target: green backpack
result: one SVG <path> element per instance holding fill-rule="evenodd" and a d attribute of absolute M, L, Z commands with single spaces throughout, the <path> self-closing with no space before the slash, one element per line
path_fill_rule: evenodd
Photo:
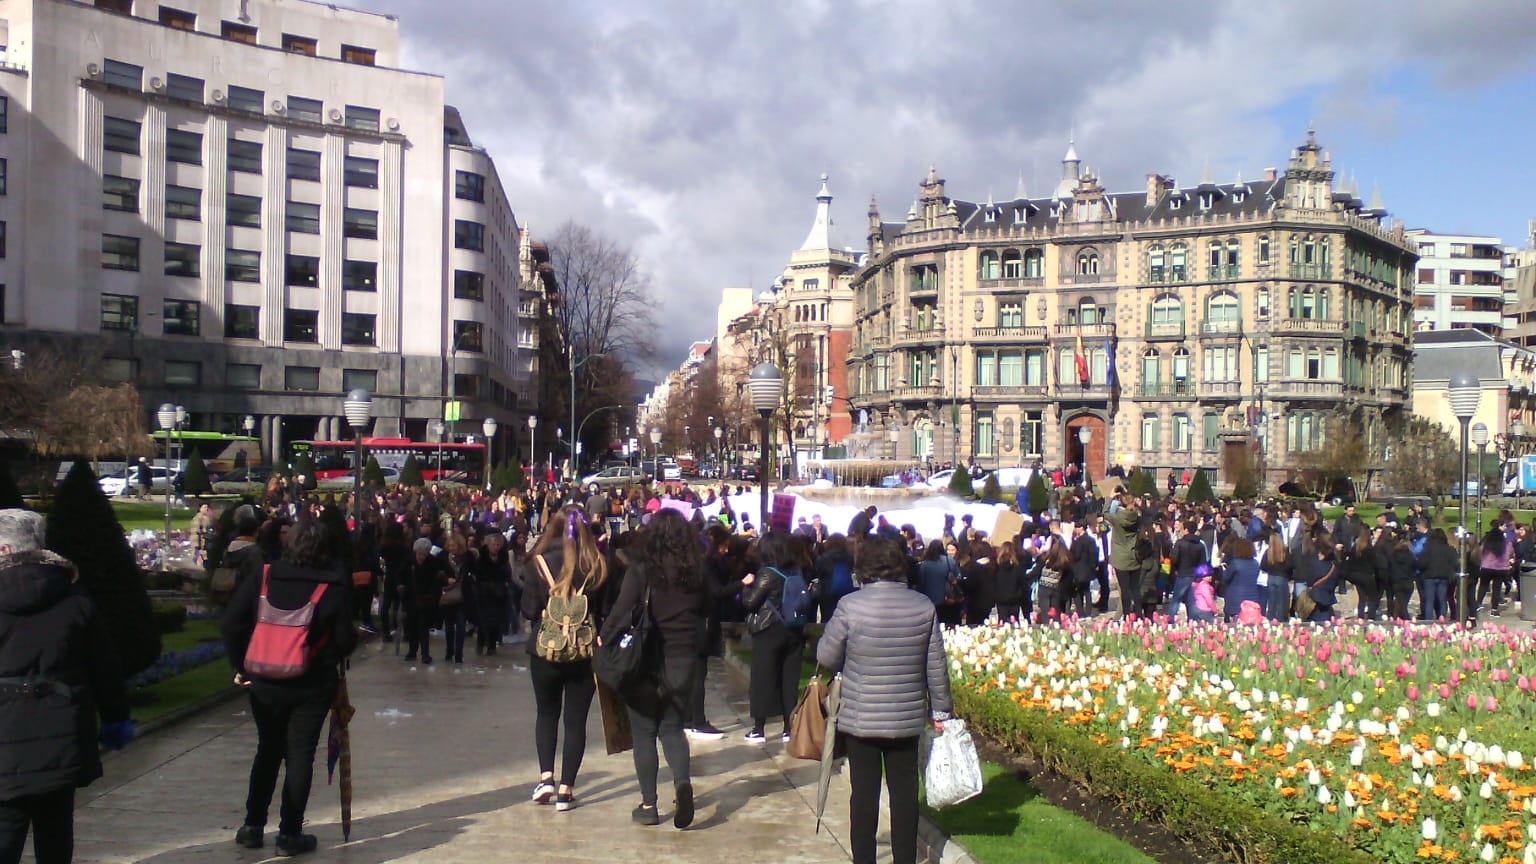
<path fill-rule="evenodd" d="M 535 644 L 536 655 L 549 662 L 564 663 L 591 659 L 595 651 L 596 632 L 591 619 L 588 599 L 582 592 L 560 597 L 554 594 L 555 582 L 542 556 L 535 556 L 535 561 L 550 590 L 550 595 L 541 617 Z"/>

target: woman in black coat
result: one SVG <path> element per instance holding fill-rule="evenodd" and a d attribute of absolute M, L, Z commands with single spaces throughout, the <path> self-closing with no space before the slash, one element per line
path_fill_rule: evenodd
<path fill-rule="evenodd" d="M 486 535 L 474 566 L 472 576 L 476 618 L 476 655 L 495 655 L 506 628 L 508 601 L 512 576 L 511 556 L 502 533 L 492 531 Z"/>
<path fill-rule="evenodd" d="M 999 621 L 1028 620 L 1022 609 L 1027 601 L 1029 561 L 1020 558 L 1015 544 L 1012 540 L 1003 542 L 1000 548 L 993 586 Z"/>
<path fill-rule="evenodd" d="M 745 736 L 749 744 L 764 744 L 767 718 L 780 715 L 783 719 L 782 741 L 789 741 L 790 717 L 797 701 L 804 643 L 803 627 L 787 626 L 783 618 L 782 598 L 786 577 L 798 567 L 797 539 L 783 532 L 769 531 L 763 535 L 758 546 L 760 565 L 756 573 L 743 577 L 743 602 L 747 612 L 752 651 L 749 688 L 749 712 L 753 719 L 753 727 Z"/>
<path fill-rule="evenodd" d="M 1387 554 L 1388 589 L 1390 593 L 1388 615 L 1393 619 L 1407 619 L 1409 603 L 1416 586 L 1416 564 L 1407 533 L 1392 535 L 1390 548 Z"/>
<path fill-rule="evenodd" d="M 970 560 L 965 566 L 963 582 L 966 598 L 966 622 L 968 626 L 976 626 L 985 623 L 996 604 L 996 564 L 992 547 L 984 540 L 978 539 L 969 542 Z"/>

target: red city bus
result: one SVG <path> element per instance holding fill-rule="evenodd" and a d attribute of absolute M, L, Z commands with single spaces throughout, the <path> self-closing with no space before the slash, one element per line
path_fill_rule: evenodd
<path fill-rule="evenodd" d="M 483 443 L 421 442 L 405 438 L 363 437 L 364 463 L 371 455 L 394 483 L 409 456 L 414 456 L 425 481 L 446 480 L 478 486 L 483 484 L 487 475 L 486 467 L 487 453 Z M 291 446 L 295 459 L 301 453 L 309 453 L 315 465 L 317 481 L 350 477 L 354 469 L 355 441 L 294 441 Z"/>

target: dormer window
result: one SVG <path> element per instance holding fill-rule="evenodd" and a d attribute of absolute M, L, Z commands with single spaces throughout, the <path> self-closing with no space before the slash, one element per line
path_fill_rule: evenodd
<path fill-rule="evenodd" d="M 1017 223 L 1022 223 L 1026 221 L 1026 214 L 1024 208 L 1019 207 L 1014 209 L 1014 221 Z"/>
<path fill-rule="evenodd" d="M 987 223 L 992 223 L 996 222 L 997 213 L 991 209 L 987 209 L 984 213 L 984 221 Z"/>
<path fill-rule="evenodd" d="M 1246 198 L 1247 193 L 1244 191 L 1234 191 L 1232 198 L 1233 202 L 1240 205 Z"/>
<path fill-rule="evenodd" d="M 1201 210 L 1206 210 L 1210 209 L 1214 201 L 1214 196 L 1210 193 L 1200 193 L 1198 200 L 1198 205 Z"/>
<path fill-rule="evenodd" d="M 1172 197 L 1169 202 L 1170 209 L 1174 210 L 1178 210 L 1182 208 L 1183 200 L 1181 197 Z"/>

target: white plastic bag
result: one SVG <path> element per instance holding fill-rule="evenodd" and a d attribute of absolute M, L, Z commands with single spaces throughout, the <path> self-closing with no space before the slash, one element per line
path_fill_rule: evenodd
<path fill-rule="evenodd" d="M 931 728 L 923 735 L 923 772 L 927 805 L 931 807 L 941 808 L 964 802 L 980 794 L 983 789 L 983 778 L 978 752 L 963 720 L 951 719 L 944 721 L 942 732 L 934 732 Z"/>

